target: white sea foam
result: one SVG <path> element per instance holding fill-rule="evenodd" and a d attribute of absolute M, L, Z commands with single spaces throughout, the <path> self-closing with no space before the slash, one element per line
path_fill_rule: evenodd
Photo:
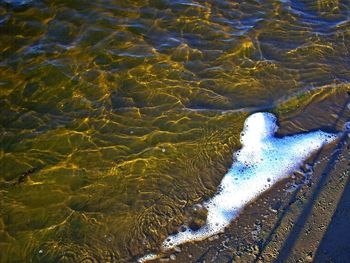
<path fill-rule="evenodd" d="M 266 190 L 278 181 L 286 177 L 301 166 L 306 159 L 314 152 L 319 149 L 324 145 L 331 142 L 336 139 L 339 135 L 317 131 L 279 138 L 273 136 L 278 128 L 276 124 L 276 117 L 270 113 L 254 113 L 246 119 L 241 137 L 242 148 L 234 154 L 234 162 L 232 166 L 224 177 L 215 196 L 203 205 L 208 209 L 208 214 L 206 224 L 198 230 L 194 231 L 188 228 L 183 231 L 168 237 L 162 244 L 162 250 L 168 250 L 186 242 L 204 239 L 223 231 L 226 226 L 236 217 L 245 205 L 253 200 L 262 192 Z"/>

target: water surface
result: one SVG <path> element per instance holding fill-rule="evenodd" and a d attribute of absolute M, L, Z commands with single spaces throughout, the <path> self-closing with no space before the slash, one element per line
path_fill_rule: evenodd
<path fill-rule="evenodd" d="M 349 90 L 350 70 L 350 2 L 338 0 L 296 1 L 172 1 L 160 0 L 138 1 L 78 1 L 0 0 L 0 122 L 1 126 L 0 163 L 0 198 L 1 202 L 0 239 L 1 262 L 102 262 L 129 262 L 149 251 L 156 250 L 167 235 L 173 232 L 186 221 L 186 209 L 211 197 L 232 162 L 232 153 L 239 148 L 239 133 L 248 114 L 261 109 L 275 111 L 281 119 L 291 114 L 302 116 L 294 127 L 303 132 L 303 123 L 312 128 L 327 127 L 331 130 L 336 116 L 329 118 L 334 109 L 322 109 L 316 118 L 307 119 L 302 113 L 317 95 L 324 100 L 336 92 Z"/>

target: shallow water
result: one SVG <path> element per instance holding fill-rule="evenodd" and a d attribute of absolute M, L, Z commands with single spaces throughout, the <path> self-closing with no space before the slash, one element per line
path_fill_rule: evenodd
<path fill-rule="evenodd" d="M 0 0 L 0 122 L 1 126 L 0 195 L 1 204 L 0 239 L 1 262 L 45 261 L 54 262 L 101 261 L 128 262 L 159 247 L 164 238 L 186 220 L 184 210 L 211 197 L 232 161 L 232 153 L 239 148 L 239 133 L 248 114 L 261 109 L 274 111 L 282 121 L 290 115 L 299 116 L 293 127 L 302 132 L 305 127 L 335 129 L 333 112 L 337 112 L 337 107 L 321 109 L 314 119 L 302 114 L 316 95 L 327 101 L 333 93 L 349 91 L 350 67 L 350 1 L 330 0 L 306 1 L 165 1 L 160 0 L 138 1 L 28 1 Z"/>

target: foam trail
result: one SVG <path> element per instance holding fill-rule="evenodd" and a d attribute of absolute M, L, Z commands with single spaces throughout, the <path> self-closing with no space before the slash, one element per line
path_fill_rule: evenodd
<path fill-rule="evenodd" d="M 278 127 L 276 124 L 276 117 L 270 113 L 255 113 L 246 119 L 241 137 L 242 148 L 234 154 L 235 161 L 223 179 L 221 183 L 218 191 L 214 197 L 204 204 L 208 211 L 206 224 L 201 229 L 194 231 L 188 228 L 184 231 L 174 235 L 170 235 L 162 244 L 163 250 L 167 250 L 189 241 L 201 240 L 223 231 L 226 226 L 237 216 L 242 208 L 248 203 L 254 199 L 262 192 L 266 190 L 278 181 L 286 177 L 295 170 L 298 169 L 309 156 L 324 145 L 334 141 L 339 135 L 318 131 L 279 138 L 273 137 Z"/>
<path fill-rule="evenodd" d="M 191 241 L 201 240 L 223 231 L 239 213 L 245 205 L 253 200 L 261 193 L 269 188 L 278 181 L 286 177 L 301 166 L 306 159 L 314 152 L 319 149 L 324 145 L 333 141 L 337 138 L 339 134 L 334 134 L 318 131 L 277 138 L 274 135 L 278 128 L 276 124 L 276 117 L 270 113 L 254 113 L 246 119 L 241 137 L 242 148 L 234 154 L 235 161 L 223 179 L 215 196 L 204 204 L 208 211 L 206 224 L 198 230 L 194 231 L 188 228 L 184 231 L 170 236 L 162 243 L 162 250 L 167 250 L 175 247 L 183 243 Z"/>

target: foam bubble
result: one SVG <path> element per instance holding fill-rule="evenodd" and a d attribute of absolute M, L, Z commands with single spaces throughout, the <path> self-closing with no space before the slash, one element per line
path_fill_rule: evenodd
<path fill-rule="evenodd" d="M 207 223 L 198 230 L 194 231 L 189 228 L 185 228 L 184 231 L 169 236 L 162 244 L 162 250 L 168 250 L 186 242 L 201 240 L 222 232 L 227 225 L 236 217 L 245 205 L 253 200 L 261 193 L 269 188 L 278 181 L 284 178 L 300 167 L 309 156 L 324 145 L 333 141 L 338 137 L 338 135 L 317 131 L 279 138 L 273 137 L 278 128 L 276 121 L 276 117 L 270 113 L 255 113 L 248 117 L 245 122 L 241 137 L 242 148 L 234 154 L 235 161 L 223 179 L 215 196 L 203 205 L 208 209 Z"/>

